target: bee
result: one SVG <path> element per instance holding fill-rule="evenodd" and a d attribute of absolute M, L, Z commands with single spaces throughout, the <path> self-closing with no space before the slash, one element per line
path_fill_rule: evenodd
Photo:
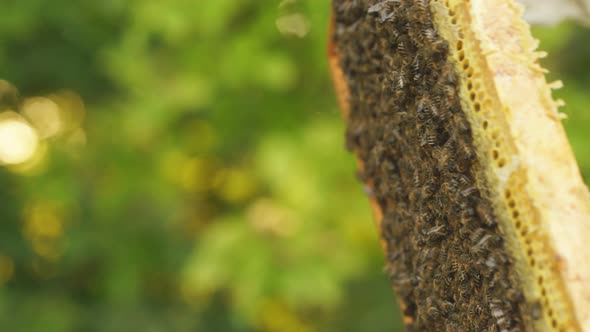
<path fill-rule="evenodd" d="M 407 45 L 408 43 L 407 38 L 403 37 L 400 37 L 396 46 L 396 52 L 403 58 L 405 58 L 409 53 L 407 49 Z"/>
<path fill-rule="evenodd" d="M 492 299 L 490 302 L 489 306 L 490 312 L 493 318 L 497 319 L 501 318 L 505 316 L 505 313 L 502 307 L 502 301 L 499 299 Z"/>
<path fill-rule="evenodd" d="M 539 299 L 528 304 L 529 310 L 531 317 L 533 320 L 537 320 L 541 318 L 542 316 L 542 305 Z"/>
<path fill-rule="evenodd" d="M 486 207 L 483 203 L 479 203 L 476 208 L 477 214 L 482 222 L 487 226 L 492 226 L 496 225 L 496 222 L 494 217 L 491 211 L 491 207 Z"/>
<path fill-rule="evenodd" d="M 419 12 L 420 13 L 424 15 L 426 15 L 430 12 L 428 11 L 429 1 L 427 0 L 418 0 L 415 2 Z"/>
<path fill-rule="evenodd" d="M 458 129 L 460 133 L 466 133 L 470 131 L 470 127 L 468 122 L 464 115 L 460 113 L 455 113 L 453 116 L 453 121 L 454 127 Z M 461 144 L 464 145 L 466 144 Z"/>
<path fill-rule="evenodd" d="M 438 252 L 438 256 L 436 258 L 439 263 L 446 263 L 448 260 L 448 252 L 445 250 L 441 250 L 439 251 Z"/>
<path fill-rule="evenodd" d="M 375 164 L 377 165 L 381 164 L 382 160 L 383 157 L 386 151 L 386 147 L 384 143 L 380 141 L 375 144 L 371 151 L 371 155 L 374 160 Z"/>
<path fill-rule="evenodd" d="M 433 214 L 430 212 L 422 212 L 420 215 L 420 222 L 423 223 L 431 223 L 433 222 L 435 218 Z"/>
<path fill-rule="evenodd" d="M 433 53 L 432 57 L 438 61 L 445 61 L 446 57 L 449 53 L 449 44 L 443 39 L 439 37 L 435 30 L 433 36 L 428 36 L 430 44 L 430 48 Z M 450 71 L 448 63 L 445 62 L 442 66 L 438 69 L 443 72 Z"/>
<path fill-rule="evenodd" d="M 506 254 L 502 253 L 498 253 L 496 257 L 496 261 L 497 260 L 499 264 L 503 265 L 507 265 L 510 261 Z"/>
<path fill-rule="evenodd" d="M 422 136 L 420 140 L 420 146 L 423 147 L 428 145 L 429 146 L 435 146 L 437 142 L 437 138 L 436 133 L 430 130 L 427 130 Z"/>
<path fill-rule="evenodd" d="M 388 159 L 385 159 L 379 164 L 381 171 L 389 175 L 390 179 L 394 176 L 396 169 L 397 169 L 394 162 Z"/>
<path fill-rule="evenodd" d="M 416 107 L 416 112 L 419 120 L 423 121 L 427 118 L 430 107 L 430 106 L 426 99 L 422 98 L 418 103 Z"/>
<path fill-rule="evenodd" d="M 421 195 L 422 193 L 422 198 L 425 199 L 432 197 L 432 195 L 436 192 L 437 188 L 436 184 L 433 182 L 431 181 L 427 183 L 422 187 Z"/>
<path fill-rule="evenodd" d="M 387 252 L 387 256 L 386 254 L 387 259 L 389 262 L 393 262 L 401 259 L 402 261 L 404 260 L 403 257 L 404 257 L 403 253 L 398 251 L 393 251 L 395 252 Z"/>
<path fill-rule="evenodd" d="M 437 33 L 431 25 L 426 25 L 422 27 L 420 31 L 422 36 L 426 42 L 433 43 L 434 43 L 439 39 Z"/>
<path fill-rule="evenodd" d="M 432 297 L 433 296 L 428 296 L 426 299 L 427 313 L 430 318 L 434 318 L 435 319 L 439 317 L 440 313 L 440 311 Z"/>
<path fill-rule="evenodd" d="M 419 82 L 422 76 L 421 69 L 422 69 L 421 66 L 420 56 L 415 56 L 413 62 L 412 60 L 411 69 L 412 77 L 414 82 Z"/>
<path fill-rule="evenodd" d="M 498 265 L 497 261 L 496 260 L 493 256 L 491 256 L 486 259 L 485 264 L 488 268 L 493 269 L 495 269 Z"/>
<path fill-rule="evenodd" d="M 469 236 L 469 238 L 472 243 L 476 243 L 477 242 L 483 237 L 486 232 L 486 230 L 482 228 L 480 228 L 476 230 Z"/>
<path fill-rule="evenodd" d="M 471 247 L 470 252 L 474 253 L 475 254 L 479 254 L 483 252 L 485 250 L 487 250 L 489 242 L 492 238 L 492 235 L 488 234 L 482 237 L 476 244 Z"/>
<path fill-rule="evenodd" d="M 445 329 L 446 332 L 454 332 L 459 331 L 461 330 L 457 324 L 453 321 L 449 320 L 446 324 Z"/>
<path fill-rule="evenodd" d="M 440 160 L 445 162 L 443 168 L 447 173 L 454 173 L 459 172 L 461 168 L 456 155 L 448 153 L 442 155 L 446 158 L 444 160 Z M 458 182 L 453 179 L 449 181 L 451 181 L 456 184 L 458 188 Z"/>
<path fill-rule="evenodd" d="M 445 115 L 441 115 L 441 113 L 435 103 L 431 103 L 429 110 L 434 116 L 440 118 L 438 119 L 444 120 Z"/>
<path fill-rule="evenodd" d="M 415 188 L 421 187 L 420 186 L 421 182 L 420 171 L 419 169 L 415 169 L 413 173 L 413 178 L 412 176 L 413 182 L 413 184 Z"/>
<path fill-rule="evenodd" d="M 467 224 L 464 224 L 459 228 L 458 235 L 460 239 L 464 240 L 469 239 L 469 238 L 472 234 L 473 230 L 473 228 L 472 224 L 468 223 L 465 223 Z"/>
<path fill-rule="evenodd" d="M 457 176 L 458 180 L 461 185 L 466 186 L 470 184 L 471 182 L 471 181 L 468 176 L 467 176 L 463 174 L 457 174 Z"/>
<path fill-rule="evenodd" d="M 347 130 L 346 148 L 351 152 L 354 151 L 354 148 L 359 146 L 361 137 L 365 134 L 368 129 L 365 123 L 357 121 L 352 121 Z"/>
<path fill-rule="evenodd" d="M 409 22 L 405 22 L 402 27 L 402 30 L 407 32 L 412 31 L 412 24 Z"/>
<path fill-rule="evenodd" d="M 397 87 L 400 89 L 404 89 L 405 86 L 407 81 L 406 74 L 406 70 L 402 67 L 399 72 L 397 76 Z M 403 42 L 401 45 L 403 46 Z"/>
<path fill-rule="evenodd" d="M 434 240 L 438 239 L 447 235 L 447 230 L 445 225 L 438 225 L 426 231 L 424 235 L 425 235 L 430 239 Z"/>
<path fill-rule="evenodd" d="M 433 248 L 425 248 L 427 249 L 422 250 L 420 255 L 422 263 L 423 262 L 427 262 L 432 261 L 434 256 L 436 255 L 437 249 Z"/>
<path fill-rule="evenodd" d="M 467 197 L 473 194 L 478 192 L 478 189 L 475 187 L 468 187 L 460 192 L 461 196 L 466 197 Z"/>
<path fill-rule="evenodd" d="M 446 195 L 451 195 L 455 192 L 457 188 L 455 184 L 451 181 L 446 181 L 448 182 L 444 182 L 441 186 L 441 192 L 445 194 Z"/>
<path fill-rule="evenodd" d="M 389 4 L 395 1 L 396 0 L 384 0 L 372 6 L 367 9 L 367 13 L 371 14 L 373 13 L 377 13 L 381 16 L 379 18 L 381 23 L 386 22 L 384 21 L 392 20 L 394 17 L 395 12 L 389 7 Z"/>
<path fill-rule="evenodd" d="M 372 187 L 368 185 L 364 185 L 363 188 L 364 193 L 368 196 L 368 197 L 373 198 L 375 197 L 375 193 Z"/>
<path fill-rule="evenodd" d="M 511 289 L 513 288 L 506 290 L 506 298 L 510 301 L 514 303 L 520 303 L 524 301 L 524 299 L 525 299 L 523 294 L 522 291 L 515 289 Z"/>

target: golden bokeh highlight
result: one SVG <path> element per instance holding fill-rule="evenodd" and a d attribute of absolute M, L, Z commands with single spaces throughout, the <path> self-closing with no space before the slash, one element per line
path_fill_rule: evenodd
<path fill-rule="evenodd" d="M 14 173 L 21 175 L 38 175 L 46 169 L 49 144 L 62 143 L 70 153 L 75 155 L 87 142 L 87 137 L 83 125 L 86 113 L 85 106 L 80 96 L 70 91 L 62 91 L 55 94 L 25 98 L 18 107 L 18 102 L 13 103 L 19 112 L 8 109 L 0 113 L 0 162 Z M 15 99 L 2 96 L 3 99 Z M 0 91 L 2 87 L 0 83 Z"/>
<path fill-rule="evenodd" d="M 82 127 L 86 116 L 86 109 L 83 99 L 76 93 L 69 90 L 65 90 L 48 96 L 48 98 L 57 104 L 59 108 L 63 123 L 64 131 L 70 132 Z"/>
<path fill-rule="evenodd" d="M 247 218 L 249 223 L 253 228 L 256 231 L 263 234 L 267 234 L 280 237 L 285 237 L 292 236 L 296 231 L 298 227 L 297 220 L 293 211 L 281 206 L 271 199 L 266 199 L 262 198 L 254 202 L 249 208 L 247 212 Z"/>
<path fill-rule="evenodd" d="M 39 145 L 39 137 L 36 130 L 18 114 L 11 111 L 0 113 L 0 163 L 9 165 L 20 164 L 26 162 L 32 158 L 37 150 Z"/>
<path fill-rule="evenodd" d="M 57 135 L 63 130 L 64 124 L 62 111 L 58 105 L 51 99 L 43 97 L 34 97 L 25 100 L 21 110 L 23 114 L 37 130 L 40 138 L 43 139 L 49 138 Z"/>

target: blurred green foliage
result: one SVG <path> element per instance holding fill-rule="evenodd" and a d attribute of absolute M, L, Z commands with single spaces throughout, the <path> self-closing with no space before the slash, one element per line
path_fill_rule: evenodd
<path fill-rule="evenodd" d="M 0 330 L 14 332 L 123 331 L 395 331 L 401 329 L 393 295 L 381 270 L 382 256 L 362 186 L 356 181 L 354 160 L 343 148 L 343 124 L 331 90 L 325 54 L 329 1 L 299 0 L 280 6 L 278 1 L 242 0 L 190 1 L 107 0 L 83 1 L 4 0 L 0 23 L 0 76 L 17 86 L 22 97 L 43 96 L 54 98 L 73 124 L 42 144 L 44 152 L 30 169 L 0 168 Z M 552 56 L 546 63 L 567 86 L 557 94 L 568 101 L 566 125 L 585 174 L 590 175 L 589 116 L 590 39 L 586 30 L 566 24 L 557 28 L 536 30 Z M 301 38 L 279 33 L 276 24 L 279 16 L 301 14 L 310 33 Z"/>

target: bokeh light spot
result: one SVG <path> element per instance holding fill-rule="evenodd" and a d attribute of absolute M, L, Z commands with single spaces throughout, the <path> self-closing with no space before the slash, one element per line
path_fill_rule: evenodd
<path fill-rule="evenodd" d="M 39 143 L 39 138 L 37 133 L 30 125 L 20 118 L 16 113 L 11 112 L 7 112 L 0 117 L 0 162 L 6 164 L 18 164 L 26 162 L 32 158 L 37 150 Z"/>
<path fill-rule="evenodd" d="M 259 199 L 250 206 L 247 213 L 248 220 L 254 229 L 258 232 L 265 234 L 269 234 L 282 237 L 285 237 L 293 235 L 296 229 L 297 223 L 293 211 L 280 206 L 275 202 L 269 199 Z"/>
<path fill-rule="evenodd" d="M 28 119 L 36 129 L 41 139 L 49 138 L 58 134 L 63 128 L 63 121 L 60 113 L 61 111 L 58 105 L 51 99 L 43 97 L 35 97 L 28 99 L 24 102 L 22 112 Z"/>
<path fill-rule="evenodd" d="M 284 35 L 290 35 L 295 36 L 300 38 L 304 37 L 309 33 L 310 29 L 310 24 L 306 18 L 300 13 L 294 13 L 296 14 L 291 14 L 280 17 L 276 20 L 276 26 L 280 33 Z"/>

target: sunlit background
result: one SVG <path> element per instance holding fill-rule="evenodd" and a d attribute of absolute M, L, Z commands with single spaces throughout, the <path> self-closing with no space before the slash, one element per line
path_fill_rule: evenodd
<path fill-rule="evenodd" d="M 330 85 L 325 50 L 330 1 L 308 0 L 274 1 L 246 0 L 185 1 L 112 0 L 104 1 L 3 1 L 0 17 L 0 332 L 240 331 L 273 332 L 354 331 L 400 331 L 399 313 L 382 268 L 382 256 L 367 202 L 356 178 L 353 158 L 344 150 L 343 125 Z M 586 178 L 590 173 L 590 33 L 570 23 L 534 30 L 550 56 L 544 63 L 566 86 L 556 94 L 567 101 L 565 124 Z"/>

